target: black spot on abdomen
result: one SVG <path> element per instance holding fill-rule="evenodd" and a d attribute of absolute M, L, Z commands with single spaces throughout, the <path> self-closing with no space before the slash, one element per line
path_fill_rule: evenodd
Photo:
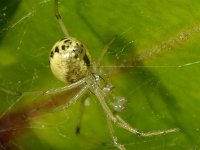
<path fill-rule="evenodd" d="M 90 66 L 90 61 L 87 55 L 85 54 L 83 58 L 83 59 L 87 66 Z"/>
<path fill-rule="evenodd" d="M 62 50 L 65 50 L 65 45 L 63 45 L 61 46 Z"/>
<path fill-rule="evenodd" d="M 51 50 L 50 57 L 53 58 L 54 54 L 53 50 L 52 52 Z"/>
<path fill-rule="evenodd" d="M 55 52 L 59 53 L 59 49 L 56 45 Z"/>
<path fill-rule="evenodd" d="M 70 41 L 69 39 L 68 39 L 63 42 L 66 43 Z"/>

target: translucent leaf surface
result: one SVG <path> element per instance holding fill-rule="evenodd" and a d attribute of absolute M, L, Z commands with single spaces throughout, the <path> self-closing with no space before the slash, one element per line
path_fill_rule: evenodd
<path fill-rule="evenodd" d="M 103 48 L 115 35 L 119 35 L 106 54 L 102 65 L 111 77 L 111 81 L 115 87 L 115 95 L 124 96 L 128 99 L 126 109 L 119 114 L 134 127 L 144 132 L 167 129 L 176 127 L 180 128 L 180 132 L 166 135 L 144 138 L 136 136 L 116 127 L 115 128 L 120 143 L 124 144 L 127 149 L 194 149 L 198 149 L 200 141 L 199 135 L 200 121 L 200 96 L 199 92 L 200 86 L 200 50 L 199 37 L 200 25 L 199 21 L 200 15 L 200 2 L 196 0 L 169 0 L 165 1 L 151 0 L 108 0 L 61 0 L 60 5 L 60 10 L 64 21 L 67 26 L 71 36 L 77 37 L 87 46 L 94 60 L 97 60 Z M 15 91 L 25 91 L 46 90 L 64 85 L 53 76 L 49 68 L 49 51 L 55 42 L 64 37 L 54 16 L 54 6 L 52 0 L 30 0 L 22 1 L 0 0 L 0 86 Z M 75 135 L 75 130 L 78 119 L 80 106 L 78 102 L 67 110 L 56 112 L 51 108 L 37 109 L 52 100 L 48 97 L 26 96 L 14 106 L 17 101 L 17 97 L 0 92 L 0 134 L 1 142 L 0 149 L 21 149 L 29 150 L 44 149 L 115 149 L 111 143 L 104 116 L 100 106 L 91 94 L 90 102 L 85 111 L 81 131 L 92 139 L 85 140 Z M 10 124 L 11 134 L 4 134 Z M 93 143 L 95 142 L 107 142 L 107 146 Z M 33 115 L 27 115 L 28 110 L 35 111 Z M 9 141 L 6 148 L 2 141 Z M 11 117 L 11 113 L 15 113 L 16 117 Z M 70 94 L 76 93 L 73 90 Z M 24 122 L 19 122 L 24 119 Z"/>

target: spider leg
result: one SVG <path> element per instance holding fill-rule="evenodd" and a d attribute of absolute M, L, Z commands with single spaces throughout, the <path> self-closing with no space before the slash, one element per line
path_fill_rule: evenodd
<path fill-rule="evenodd" d="M 148 137 L 162 135 L 170 133 L 177 132 L 179 131 L 179 128 L 172 128 L 167 130 L 163 130 L 150 132 L 146 132 L 146 133 L 139 131 L 136 129 L 132 127 L 126 122 L 118 115 L 116 115 L 116 117 L 118 121 L 116 124 L 118 124 L 116 125 L 132 133 L 142 137 Z"/>
<path fill-rule="evenodd" d="M 81 125 L 84 113 L 85 108 L 85 104 L 86 98 L 87 95 L 86 95 L 81 99 L 79 112 L 78 121 L 76 127 L 76 131 L 74 132 L 78 135 L 80 135 L 81 131 L 80 133 L 81 129 Z"/>
<path fill-rule="evenodd" d="M 160 131 L 149 132 L 145 133 L 140 131 L 135 128 L 134 128 L 126 122 L 118 115 L 114 115 L 110 109 L 107 105 L 105 101 L 105 97 L 102 91 L 101 90 L 101 89 L 95 91 L 95 95 L 96 95 L 103 109 L 107 116 L 108 117 L 109 117 L 111 121 L 119 127 L 124 129 L 136 135 L 144 137 L 148 137 L 160 135 L 166 134 L 174 132 L 178 132 L 179 130 L 178 128 L 174 128 L 166 130 Z"/>
<path fill-rule="evenodd" d="M 11 110 L 23 97 L 27 96 L 36 95 L 34 96 L 39 96 L 50 95 L 59 93 L 65 91 L 75 88 L 82 85 L 84 82 L 85 84 L 85 79 L 81 79 L 83 80 L 79 80 L 79 81 L 69 85 L 63 87 L 55 88 L 57 89 L 52 89 L 45 91 L 40 91 L 24 92 L 16 92 L 6 89 L 2 87 L 0 87 L 0 91 L 4 92 L 5 93 L 13 96 L 17 96 L 18 97 L 15 102 L 10 105 L 2 114 L 1 112 L 0 118 L 1 118 Z"/>
<path fill-rule="evenodd" d="M 80 107 L 80 111 L 78 121 L 76 128 L 76 129 L 75 133 L 83 139 L 90 142 L 91 143 L 100 145 L 104 146 L 108 145 L 106 143 L 102 142 L 99 140 L 93 137 L 90 137 L 86 135 L 81 132 L 81 123 L 83 118 L 85 106 L 85 102 L 88 95 L 87 93 L 81 100 Z M 107 117 L 107 120 L 109 128 L 110 133 L 113 140 L 113 142 L 117 148 L 118 147 L 121 150 L 127 150 L 123 147 L 124 146 L 117 143 L 117 138 L 114 134 L 114 132 L 110 118 Z"/>
<path fill-rule="evenodd" d="M 50 95 L 59 93 L 65 91 L 75 88 L 82 85 L 84 82 L 85 84 L 85 78 L 82 79 L 76 82 L 69 85 L 63 87 L 59 87 L 54 89 L 52 89 L 45 91 L 40 91 L 24 92 L 16 92 L 6 89 L 2 87 L 0 87 L 0 91 L 1 91 L 10 95 L 17 96 L 22 96 L 37 95 Z"/>
<path fill-rule="evenodd" d="M 110 135 L 113 141 L 114 146 L 120 150 L 125 150 L 127 149 L 123 146 L 125 145 L 120 144 L 119 142 L 118 144 L 118 139 L 116 135 L 115 134 L 112 123 L 112 120 L 106 115 L 107 122 Z"/>
<path fill-rule="evenodd" d="M 16 92 L 6 89 L 2 87 L 0 87 L 0 91 L 1 91 L 10 95 L 17 96 L 21 96 L 22 95 L 21 92 Z"/>
<path fill-rule="evenodd" d="M 76 102 L 79 98 L 81 98 L 85 93 L 86 95 L 87 90 L 88 92 L 89 85 L 86 84 L 84 87 L 82 87 L 80 91 L 72 98 L 63 105 L 60 106 L 54 109 L 54 111 L 59 111 L 65 109 L 66 109 Z"/>
<path fill-rule="evenodd" d="M 101 63 L 103 59 L 103 58 L 110 47 L 116 38 L 118 36 L 114 36 L 112 40 L 108 43 L 106 44 L 104 48 L 103 48 L 100 56 L 97 62 L 97 66 L 99 66 Z"/>
<path fill-rule="evenodd" d="M 69 37 L 69 34 L 67 29 L 63 21 L 59 12 L 58 5 L 58 0 L 55 0 L 54 3 L 55 9 L 54 7 L 55 13 L 55 15 L 58 22 L 65 36 L 65 37 Z"/>
<path fill-rule="evenodd" d="M 77 123 L 75 132 L 77 136 L 78 136 L 84 140 L 86 140 L 86 141 L 94 144 L 103 145 L 103 146 L 106 145 L 104 142 L 102 142 L 94 137 L 91 137 L 86 135 L 81 132 L 81 125 L 84 113 L 85 107 L 85 102 L 88 95 L 87 93 L 81 100 L 79 112 L 78 121 Z"/>

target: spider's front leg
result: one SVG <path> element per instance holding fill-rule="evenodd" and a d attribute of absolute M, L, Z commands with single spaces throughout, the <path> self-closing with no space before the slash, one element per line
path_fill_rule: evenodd
<path fill-rule="evenodd" d="M 39 91 L 23 92 L 18 92 L 12 91 L 2 87 L 0 87 L 0 91 L 1 91 L 9 95 L 15 96 L 18 98 L 5 110 L 7 111 L 5 111 L 0 115 L 0 119 L 1 118 L 6 114 L 20 101 L 21 101 L 22 98 L 26 96 L 40 96 L 51 95 L 59 93 L 73 89 L 84 84 L 85 82 L 85 78 L 81 79 L 83 80 L 79 80 L 79 81 L 72 84 L 66 86 L 53 89 L 52 89 L 45 91 Z"/>
<path fill-rule="evenodd" d="M 7 94 L 15 96 L 20 96 L 18 97 L 22 96 L 21 97 L 25 96 L 38 95 L 38 96 L 42 95 L 40 96 L 45 95 L 50 95 L 59 93 L 65 91 L 67 91 L 82 85 L 85 83 L 85 78 L 82 79 L 76 82 L 69 85 L 63 87 L 59 87 L 57 88 L 44 91 L 37 91 L 25 92 L 21 92 L 17 91 L 17 92 L 6 89 L 7 88 L 0 87 L 0 91 L 1 91 Z"/>

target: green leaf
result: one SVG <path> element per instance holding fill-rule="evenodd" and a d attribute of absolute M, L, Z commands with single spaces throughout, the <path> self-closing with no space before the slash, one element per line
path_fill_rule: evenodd
<path fill-rule="evenodd" d="M 180 132 L 145 138 L 134 135 L 122 129 L 115 127 L 116 134 L 120 143 L 125 145 L 126 149 L 198 149 L 200 141 L 199 137 L 200 119 L 199 115 L 200 97 L 199 93 L 200 85 L 200 50 L 199 38 L 200 24 L 200 2 L 196 0 L 171 0 L 165 1 L 151 0 L 108 0 L 70 0 L 66 1 L 61 0 L 59 6 L 62 17 L 69 31 L 70 35 L 77 38 L 87 46 L 94 61 L 100 56 L 102 49 L 115 35 L 119 35 L 106 54 L 102 64 L 110 77 L 110 80 L 114 86 L 115 94 L 126 97 L 128 101 L 126 108 L 120 115 L 135 128 L 144 132 L 163 130 L 176 127 L 180 128 Z M 55 42 L 64 37 L 54 15 L 54 2 L 49 0 L 33 0 L 20 1 L 2 0 L 0 10 L 0 86 L 6 89 L 14 91 L 35 91 L 46 90 L 66 85 L 56 79 L 52 74 L 49 67 L 49 52 Z M 27 96 L 20 100 L 15 96 L 0 91 L 0 138 L 1 142 L 0 147 L 4 145 L 12 149 L 98 149 L 116 149 L 112 144 L 101 107 L 96 100 L 94 95 L 90 94 L 90 104 L 86 107 L 81 126 L 81 132 L 91 138 L 82 138 L 75 135 L 75 131 L 79 116 L 80 102 L 65 110 L 55 112 L 52 107 L 47 108 L 44 104 L 50 104 L 53 97 Z M 109 145 L 103 146 L 97 142 L 105 142 Z M 13 134 L 6 134 L 11 129 Z M 70 96 L 76 92 L 69 91 Z"/>

